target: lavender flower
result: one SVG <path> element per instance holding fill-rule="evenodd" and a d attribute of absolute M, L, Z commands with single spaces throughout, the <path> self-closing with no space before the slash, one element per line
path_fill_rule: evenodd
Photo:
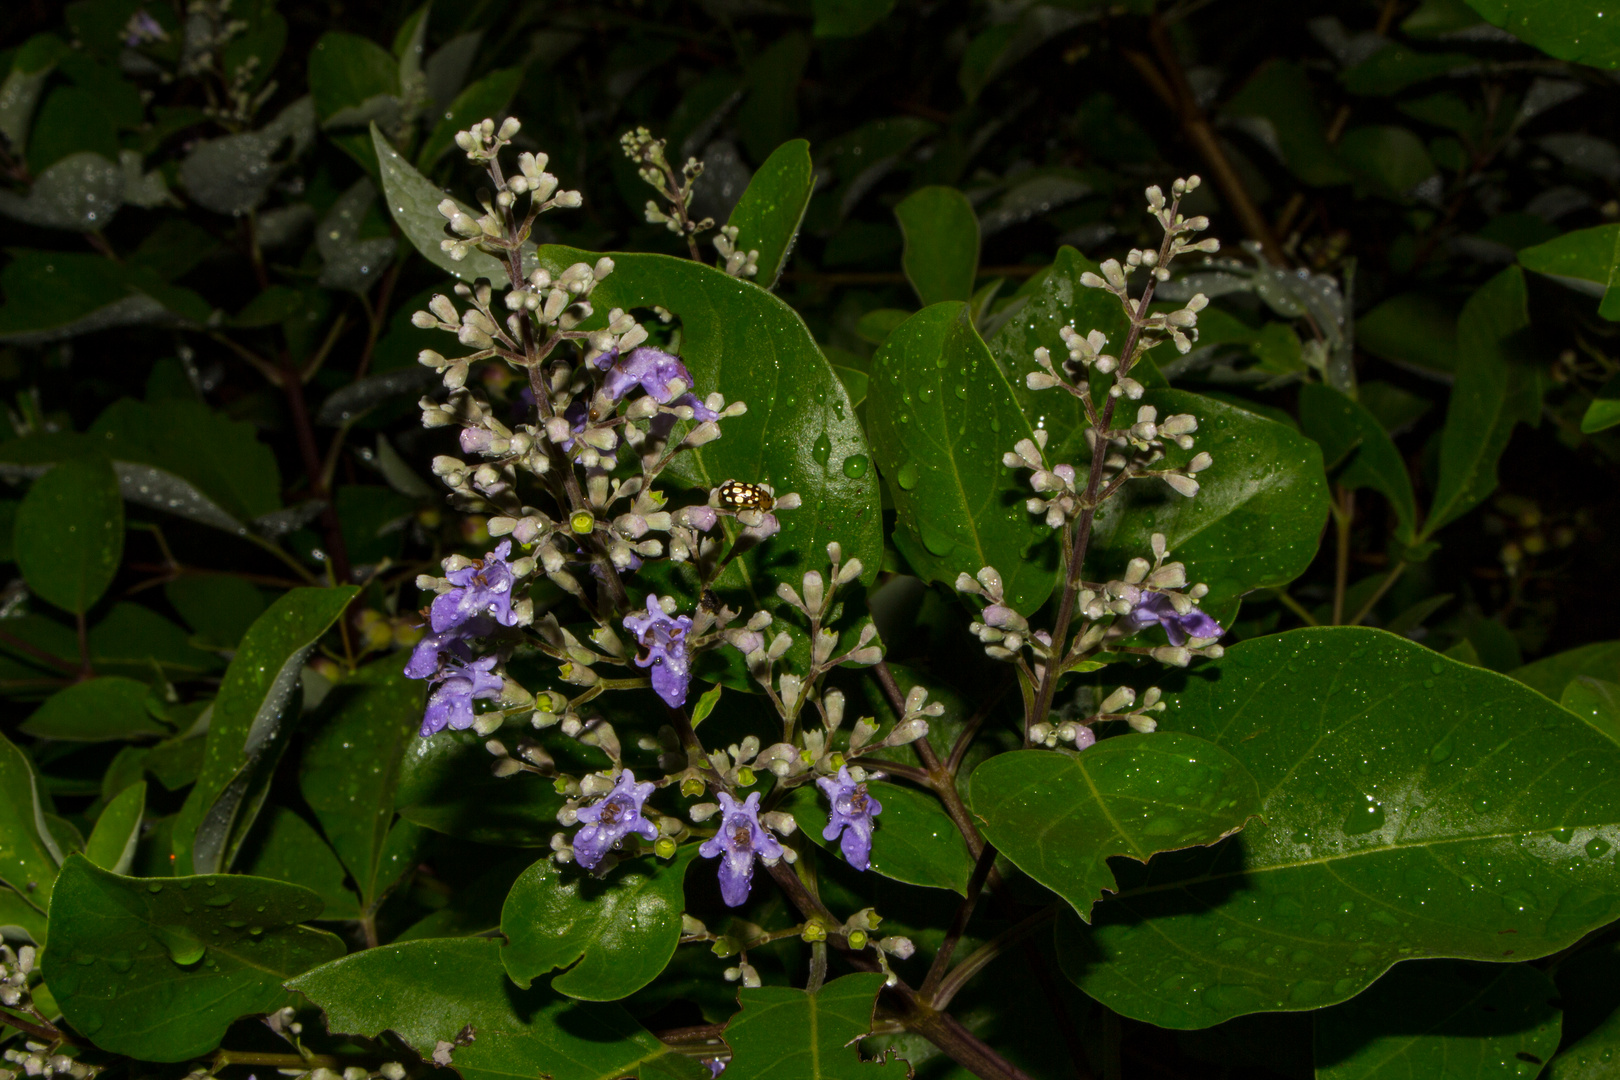
<path fill-rule="evenodd" d="M 440 681 L 429 698 L 420 730 L 422 737 L 429 737 L 448 727 L 459 730 L 471 727 L 474 722 L 473 699 L 498 699 L 504 680 L 491 672 L 498 659 L 492 655 L 465 663 L 453 657 L 446 659 L 435 677 Z"/>
<path fill-rule="evenodd" d="M 648 595 L 646 615 L 633 614 L 624 617 L 623 625 L 635 634 L 645 652 L 634 659 L 638 666 L 651 669 L 651 679 L 654 690 L 671 708 L 678 708 L 685 703 L 691 678 L 690 671 L 691 658 L 687 636 L 692 626 L 692 617 L 684 615 L 673 617 L 663 611 L 656 596 Z"/>
<path fill-rule="evenodd" d="M 722 822 L 716 835 L 699 847 L 699 854 L 706 858 L 724 856 L 718 871 L 722 897 L 727 906 L 737 907 L 746 902 L 751 886 L 755 858 L 777 859 L 783 856 L 783 847 L 759 821 L 760 792 L 751 793 L 745 802 L 740 803 L 727 793 L 721 791 L 718 795 L 721 807 Z"/>
<path fill-rule="evenodd" d="M 1162 626 L 1171 645 L 1182 646 L 1191 638 L 1218 638 L 1225 632 L 1218 622 L 1197 607 L 1193 607 L 1185 614 L 1177 613 L 1169 594 L 1144 590 L 1129 614 L 1124 617 L 1123 624 L 1131 634 L 1156 624 Z"/>
<path fill-rule="evenodd" d="M 643 816 L 643 804 L 657 787 L 653 782 L 637 783 L 632 772 L 626 769 L 619 773 L 609 794 L 600 801 L 577 811 L 578 820 L 585 823 L 573 840 L 574 858 L 585 869 L 594 869 L 608 851 L 632 831 L 649 841 L 657 840 L 657 827 Z"/>
<path fill-rule="evenodd" d="M 144 9 L 139 9 L 131 16 L 124 28 L 124 43 L 127 47 L 136 48 L 150 41 L 168 41 L 168 35 L 161 25 Z"/>
<path fill-rule="evenodd" d="M 473 565 L 446 572 L 446 577 L 456 587 L 436 597 L 430 608 L 430 625 L 435 634 L 442 634 L 463 626 L 473 619 L 487 617 L 504 626 L 512 626 L 517 621 L 511 606 L 515 576 L 507 562 L 512 546 L 511 541 L 502 541 L 495 550 Z"/>
<path fill-rule="evenodd" d="M 872 819 L 883 811 L 881 804 L 869 795 L 865 784 L 857 784 L 850 776 L 847 766 L 841 766 L 836 778 L 821 777 L 816 782 L 831 803 L 829 821 L 823 832 L 823 838 L 829 841 L 841 838 L 840 847 L 847 862 L 856 869 L 864 871 L 869 868 L 873 825 Z"/>
<path fill-rule="evenodd" d="M 709 1069 L 711 1074 L 711 1078 L 719 1076 L 726 1068 L 726 1063 L 718 1058 L 714 1058 L 703 1062 Z"/>
<path fill-rule="evenodd" d="M 720 415 L 689 391 L 693 381 L 691 374 L 678 357 L 649 346 L 643 346 L 635 349 L 622 359 L 614 361 L 602 386 L 603 393 L 617 403 L 637 384 L 658 403 L 668 405 L 683 405 L 692 409 L 695 419 L 701 422 L 718 420 Z M 676 396 L 672 383 L 678 379 L 689 389 Z"/>

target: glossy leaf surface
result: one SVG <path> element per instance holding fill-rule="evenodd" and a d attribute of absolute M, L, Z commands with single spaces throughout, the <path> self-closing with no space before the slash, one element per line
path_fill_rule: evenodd
<path fill-rule="evenodd" d="M 1118 887 L 1107 859 L 1123 855 L 1145 864 L 1153 854 L 1213 843 L 1239 829 L 1260 807 L 1254 778 L 1230 753 L 1203 739 L 1171 731 L 1148 735 L 1132 734 L 1106 739 L 1078 754 L 1031 749 L 1002 754 L 983 763 L 972 775 L 970 803 L 988 841 L 1023 871 L 1065 899 L 1089 923 L 1093 904 Z"/>
<path fill-rule="evenodd" d="M 424 1057 L 430 1057 L 440 1042 L 453 1042 L 468 1023 L 477 1031 L 473 1043 L 452 1050 L 452 1065 L 465 1080 L 503 1080 L 532 1075 L 541 1062 L 552 1080 L 599 1080 L 706 1077 L 707 1071 L 694 1060 L 671 1053 L 617 1005 L 577 1002 L 537 987 L 522 992 L 513 988 L 499 959 L 500 942 L 486 938 L 425 940 L 386 946 L 350 955 L 293 980 L 290 985 L 326 1012 L 329 1031 L 374 1037 L 391 1030 Z"/>
<path fill-rule="evenodd" d="M 1027 615 L 1041 606 L 1056 583 L 1055 556 L 1035 550 L 1048 535 L 1043 522 L 1025 510 L 1028 471 L 1013 471 L 1002 464 L 1002 453 L 1034 434 L 1007 380 L 971 324 L 964 303 L 942 303 L 922 311 L 891 332 L 873 360 L 867 417 L 877 464 L 888 481 L 899 521 L 892 539 L 921 578 L 951 585 L 962 572 L 973 574 L 988 564 L 1002 573 L 1009 605 Z"/>
<path fill-rule="evenodd" d="M 84 854 L 96 866 L 116 874 L 127 874 L 133 861 L 136 845 L 140 837 L 145 807 L 147 786 L 143 781 L 128 786 L 108 803 L 97 819 L 95 826 L 85 843 Z"/>
<path fill-rule="evenodd" d="M 21 749 L 0 735 L 0 880 L 39 912 L 47 912 L 62 853 L 45 824 L 45 809 L 32 763 Z"/>
<path fill-rule="evenodd" d="M 876 818 L 871 856 L 871 871 L 910 884 L 951 890 L 964 894 L 975 863 L 960 832 L 936 797 L 916 789 L 882 781 L 868 781 L 867 788 L 883 809 Z M 837 840 L 829 841 L 822 836 L 829 818 L 825 795 L 812 784 L 797 788 L 781 807 L 791 813 L 806 836 L 827 851 L 831 857 L 842 860 Z"/>
<path fill-rule="evenodd" d="M 385 656 L 334 688 L 322 703 L 320 719 L 300 762 L 300 787 L 322 830 L 360 888 L 364 904 L 371 907 L 380 899 L 386 841 L 394 816 L 394 802 L 403 760 L 420 723 L 423 683 L 404 678 L 398 656 Z"/>
<path fill-rule="evenodd" d="M 1555 701 L 1560 699 L 1566 686 L 1574 679 L 1583 675 L 1610 681 L 1620 681 L 1620 640 L 1593 643 L 1567 650 L 1525 665 L 1510 672 L 1512 677 Z"/>
<path fill-rule="evenodd" d="M 76 683 L 52 695 L 22 725 L 23 732 L 37 737 L 81 741 L 96 741 L 165 736 L 172 732 L 151 716 L 147 708 L 148 686 L 133 679 L 109 676 Z"/>
<path fill-rule="evenodd" d="M 1602 16 L 1611 13 L 1591 3 L 1566 0 L 1467 0 L 1469 6 L 1494 25 L 1506 30 L 1522 40 L 1558 58 L 1602 68 L 1620 67 L 1620 33 L 1613 21 Z"/>
<path fill-rule="evenodd" d="M 282 595 L 249 629 L 226 672 L 214 705 L 203 769 L 174 826 L 174 846 L 178 868 L 216 872 L 229 866 L 265 798 L 272 775 L 290 735 L 290 707 L 299 690 L 299 680 L 305 660 L 357 592 L 352 586 L 327 589 L 299 588 Z"/>
<path fill-rule="evenodd" d="M 769 289 L 774 288 L 792 250 L 815 184 L 813 165 L 808 142 L 800 139 L 784 143 L 775 149 L 755 173 L 726 223 L 739 229 L 735 243 L 739 251 L 758 250 L 757 273 L 752 279 L 756 285 Z"/>
<path fill-rule="evenodd" d="M 1253 1011 L 1317 1008 L 1353 997 L 1398 960 L 1438 956 L 1517 962 L 1551 954 L 1620 914 L 1615 857 L 1620 825 L 1620 746 L 1550 701 L 1506 677 L 1442 657 L 1416 643 L 1377 630 L 1334 628 L 1295 631 L 1236 644 L 1222 660 L 1194 671 L 1161 723 L 1161 731 L 1186 731 L 1215 741 L 1245 765 L 1260 785 L 1262 820 L 1212 850 L 1162 857 L 1141 872 L 1122 873 L 1120 896 L 1100 906 L 1090 931 L 1071 925 L 1060 932 L 1065 971 L 1086 991 L 1122 1013 L 1174 1028 L 1199 1027 Z"/>
<path fill-rule="evenodd" d="M 425 828 L 475 842 L 504 846 L 547 847 L 558 828 L 556 816 L 564 801 L 548 781 L 526 772 L 500 779 L 490 773 L 490 755 L 474 732 L 445 731 L 430 739 L 409 740 L 401 762 L 400 778 L 395 794 L 397 810 L 403 818 Z"/>
<path fill-rule="evenodd" d="M 1558 1047 L 1561 1016 L 1553 1002 L 1558 993 L 1547 974 L 1528 964 L 1498 965 L 1449 961 L 1399 964 L 1354 1000 L 1322 1011 L 1315 1019 L 1316 1080 L 1394 1080 L 1415 1076 L 1439 1080 L 1507 1080 L 1534 1075 L 1533 1066 L 1550 1058 Z"/>
<path fill-rule="evenodd" d="M 123 506 L 115 473 L 105 458 L 83 458 L 58 464 L 33 484 L 18 510 L 14 528 L 14 547 L 16 562 L 30 588 L 47 602 L 73 613 L 83 613 L 97 602 L 110 584 L 121 559 L 124 537 Z"/>
<path fill-rule="evenodd" d="M 509 278 L 503 262 L 475 248 L 469 250 L 464 260 L 456 261 L 440 248 L 440 242 L 450 236 L 445 227 L 449 221 L 436 209 L 447 195 L 424 177 L 402 157 L 373 124 L 370 137 L 378 160 L 382 187 L 389 211 L 405 236 L 430 263 L 461 280 L 469 282 L 486 277 L 495 288 L 506 288 Z M 470 212 L 470 208 L 456 200 L 462 212 Z"/>
<path fill-rule="evenodd" d="M 848 1044 L 871 1029 L 873 1006 L 884 977 L 881 973 L 856 973 L 830 981 L 814 994 L 790 987 L 770 986 L 739 990 L 738 999 L 742 1010 L 727 1023 L 723 1036 L 734 1055 L 726 1070 L 739 1080 L 857 1080 L 871 1074 L 871 1066 L 862 1063 L 858 1050 Z"/>
<path fill-rule="evenodd" d="M 298 885 L 317 894 L 323 902 L 322 918 L 329 920 L 351 920 L 359 918 L 361 913 L 354 892 L 345 886 L 344 868 L 327 842 L 304 818 L 286 806 L 272 805 L 256 820 L 241 849 L 238 860 L 242 873 Z"/>
<path fill-rule="evenodd" d="M 930 186 L 913 191 L 895 209 L 905 243 L 901 266 L 923 306 L 949 301 L 967 301 L 972 295 L 980 248 L 979 224 L 972 205 L 959 190 L 943 186 Z"/>
<path fill-rule="evenodd" d="M 1558 1054 L 1543 1075 L 1544 1080 L 1606 1080 L 1613 1075 L 1616 1061 L 1620 1061 L 1620 1009 L 1612 1013 L 1595 1028 Z"/>
<path fill-rule="evenodd" d="M 44 957 L 45 976 L 68 1021 L 100 1048 L 154 1062 L 180 1061 L 211 1051 L 237 1017 L 273 1011 L 294 1000 L 281 985 L 288 979 L 342 954 L 343 942 L 330 934 L 296 925 L 321 914 L 320 898 L 298 886 L 238 875 L 148 879 L 117 876 L 76 855 L 65 863 L 51 907 L 52 948 Z"/>
<path fill-rule="evenodd" d="M 1167 446 L 1166 465 L 1181 465 L 1199 451 L 1211 454 L 1215 463 L 1197 475 L 1201 488 L 1195 499 L 1183 498 L 1158 479 L 1134 480 L 1098 512 L 1088 573 L 1098 579 L 1121 572 L 1131 558 L 1150 554 L 1150 534 L 1163 532 L 1175 559 L 1186 562 L 1189 579 L 1210 586 L 1204 605 L 1212 610 L 1253 589 L 1287 583 L 1303 572 L 1314 558 L 1329 505 L 1319 446 L 1290 427 L 1220 401 L 1184 391 L 1149 391 L 1142 402 L 1157 407 L 1159 417 L 1187 412 L 1199 420 L 1192 451 Z"/>
<path fill-rule="evenodd" d="M 679 940 L 684 906 L 683 877 L 697 853 L 696 844 L 685 844 L 669 863 L 649 857 L 626 860 L 600 880 L 577 866 L 560 867 L 547 855 L 518 877 L 502 908 L 500 927 L 507 940 L 500 953 L 506 971 L 521 989 L 557 969 L 565 969 L 549 981 L 554 991 L 587 1001 L 613 1001 L 627 996 L 653 981 L 669 962 Z"/>

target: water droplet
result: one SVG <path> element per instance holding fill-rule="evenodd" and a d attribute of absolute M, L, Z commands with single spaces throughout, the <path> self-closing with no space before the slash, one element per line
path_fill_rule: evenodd
<path fill-rule="evenodd" d="M 148 891 L 155 894 L 161 892 L 163 888 L 162 884 L 157 882 L 153 882 L 148 885 Z"/>
<path fill-rule="evenodd" d="M 993 433 L 1000 433 L 1002 425 L 999 418 L 992 416 L 990 420 L 990 428 Z"/>
<path fill-rule="evenodd" d="M 1593 837 L 1585 846 L 1585 850 L 1590 857 L 1595 858 L 1600 858 L 1608 852 L 1611 848 L 1611 844 L 1605 840 L 1599 837 Z"/>
<path fill-rule="evenodd" d="M 1360 835 L 1376 831 L 1386 824 L 1386 816 L 1382 804 L 1370 795 L 1363 795 L 1365 802 L 1354 807 L 1344 821 L 1343 830 L 1347 835 Z"/>
<path fill-rule="evenodd" d="M 1574 829 L 1567 827 L 1562 827 L 1552 830 L 1551 836 L 1558 842 L 1565 844 L 1570 843 L 1574 835 Z"/>
<path fill-rule="evenodd" d="M 921 401 L 925 403 L 932 403 L 936 395 L 934 390 L 929 387 L 924 387 L 919 390 L 918 395 Z"/>
<path fill-rule="evenodd" d="M 1443 664 L 1438 661 L 1432 661 L 1430 667 L 1432 673 L 1438 675 L 1443 671 Z"/>
<path fill-rule="evenodd" d="M 908 491 L 915 488 L 919 480 L 920 470 L 915 462 L 907 462 L 901 467 L 896 478 L 899 486 L 903 489 Z"/>
<path fill-rule="evenodd" d="M 922 541 L 927 550 L 935 556 L 943 558 L 949 556 L 957 547 L 956 543 L 927 519 L 923 519 L 919 528 Z M 904 486 L 902 471 L 902 485 Z"/>
<path fill-rule="evenodd" d="M 1536 905 L 1535 899 L 1530 893 L 1520 890 L 1515 890 L 1504 894 L 1502 898 L 1504 907 L 1511 913 L 1520 913 L 1534 909 Z"/>
<path fill-rule="evenodd" d="M 206 950 L 204 943 L 190 930 L 184 927 L 158 927 L 156 933 L 168 952 L 172 961 L 181 966 L 188 966 L 201 960 Z"/>
<path fill-rule="evenodd" d="M 869 468 L 870 463 L 868 457 L 862 454 L 856 454 L 845 458 L 842 464 L 842 470 L 845 476 L 851 479 L 859 479 L 865 476 Z"/>
<path fill-rule="evenodd" d="M 954 391 L 956 397 L 961 400 L 967 400 L 968 394 L 967 388 L 963 385 L 958 385 Z"/>
<path fill-rule="evenodd" d="M 812 447 L 812 455 L 818 464 L 825 466 L 829 459 L 831 447 L 828 435 L 824 431 L 816 439 Z"/>
<path fill-rule="evenodd" d="M 1450 757 L 1454 749 L 1454 744 L 1452 736 L 1448 734 L 1432 747 L 1429 754 L 1431 761 L 1440 762 Z"/>
<path fill-rule="evenodd" d="M 129 953 L 124 950 L 118 950 L 108 957 L 108 964 L 115 972 L 122 973 L 129 971 L 133 962 Z"/>

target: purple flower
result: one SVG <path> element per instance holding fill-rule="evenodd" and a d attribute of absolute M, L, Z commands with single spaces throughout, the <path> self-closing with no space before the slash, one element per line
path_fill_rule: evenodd
<path fill-rule="evenodd" d="M 709 1069 L 711 1074 L 711 1078 L 719 1076 L 726 1068 L 726 1063 L 718 1058 L 714 1058 L 703 1062 Z"/>
<path fill-rule="evenodd" d="M 642 346 L 615 362 L 603 382 L 603 392 L 614 401 L 619 401 L 633 388 L 638 385 L 650 396 L 661 404 L 669 404 L 676 394 L 670 383 L 679 378 L 689 390 L 693 381 L 688 370 L 679 358 L 652 347 Z"/>
<path fill-rule="evenodd" d="M 1191 638 L 1218 638 L 1224 634 L 1224 629 L 1209 615 L 1195 606 L 1184 615 L 1177 612 L 1168 594 L 1145 590 L 1123 622 L 1131 634 L 1156 623 L 1162 626 L 1171 645 L 1182 646 Z"/>
<path fill-rule="evenodd" d="M 608 851 L 633 831 L 648 841 L 657 840 L 657 827 L 643 816 L 643 804 L 657 787 L 653 782 L 637 783 L 632 772 L 626 768 L 616 777 L 613 788 L 605 798 L 577 812 L 578 820 L 585 823 L 573 840 L 575 861 L 587 869 L 594 869 Z"/>
<path fill-rule="evenodd" d="M 623 625 L 634 633 L 645 652 L 634 659 L 638 666 L 651 669 L 651 680 L 654 690 L 671 708 L 678 708 L 685 703 L 691 678 L 690 671 L 691 658 L 687 636 L 692 626 L 692 617 L 684 615 L 673 617 L 664 612 L 655 595 L 648 595 L 646 615 L 632 614 L 624 617 Z"/>
<path fill-rule="evenodd" d="M 471 659 L 471 654 L 463 639 L 471 635 L 465 632 L 470 624 L 465 624 L 455 630 L 440 634 L 427 634 L 416 644 L 404 669 L 407 679 L 436 679 L 441 669 L 441 655 L 448 653 L 453 658 L 464 662 Z"/>
<path fill-rule="evenodd" d="M 124 28 L 124 44 L 132 49 L 151 41 L 168 40 L 168 36 L 160 24 L 142 8 L 131 16 Z"/>
<path fill-rule="evenodd" d="M 821 777 L 816 782 L 828 799 L 831 810 L 828 823 L 823 832 L 823 838 L 829 841 L 842 837 L 840 847 L 847 862 L 856 869 L 864 871 L 869 868 L 873 825 L 872 819 L 883 811 L 881 804 L 869 795 L 865 784 L 857 784 L 850 776 L 847 766 L 841 766 L 836 778 Z"/>
<path fill-rule="evenodd" d="M 473 698 L 492 699 L 499 697 L 503 684 L 502 677 L 491 672 L 498 658 L 491 655 L 464 664 L 455 658 L 447 658 L 436 677 L 441 680 L 429 698 L 420 730 L 423 737 L 428 737 L 448 727 L 459 730 L 471 727 L 474 721 Z"/>
<path fill-rule="evenodd" d="M 514 625 L 516 618 L 511 607 L 515 576 L 507 562 L 512 546 L 510 541 L 502 541 L 495 550 L 473 565 L 447 572 L 446 577 L 456 587 L 436 597 L 430 608 L 430 625 L 435 634 L 443 634 L 480 617 L 487 617 L 504 626 Z"/>
<path fill-rule="evenodd" d="M 721 791 L 718 796 L 721 805 L 722 821 L 717 834 L 699 847 L 699 854 L 707 858 L 723 856 L 718 872 L 722 897 L 727 906 L 737 907 L 746 902 L 750 890 L 755 858 L 777 859 L 783 856 L 783 847 L 759 821 L 760 792 L 753 792 L 742 804 L 726 793 Z"/>

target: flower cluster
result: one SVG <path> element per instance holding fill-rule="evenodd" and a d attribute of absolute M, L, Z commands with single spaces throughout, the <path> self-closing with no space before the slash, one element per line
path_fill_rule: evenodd
<path fill-rule="evenodd" d="M 424 426 L 456 429 L 460 455 L 443 454 L 432 463 L 456 507 L 486 515 L 489 534 L 502 539 L 479 560 L 456 554 L 416 584 L 432 597 L 421 611 L 425 633 L 412 649 L 404 672 L 431 685 L 420 733 L 470 729 L 485 737 L 498 776 L 542 775 L 565 799 L 551 843 L 555 858 L 597 875 L 609 874 L 621 859 L 647 854 L 668 859 L 686 842 L 716 861 L 722 899 L 733 908 L 748 901 L 757 867 L 794 861 L 794 819 L 778 805 L 795 787 L 815 784 L 826 796 L 830 818 L 824 834 L 858 870 L 869 867 L 881 805 L 867 785 L 882 773 L 873 752 L 920 739 L 941 708 L 916 689 L 888 731 L 868 716 L 844 731 L 844 695 L 821 683 L 837 666 L 877 664 L 883 656 L 870 622 L 843 639 L 837 594 L 863 576 L 863 562 L 828 544 L 828 565 L 777 587 L 778 610 L 740 614 L 714 593 L 723 574 L 743 554 L 782 531 L 779 515 L 801 505 L 796 492 L 778 493 L 766 478 L 729 478 L 677 506 L 663 476 L 678 456 L 720 438 L 724 422 L 747 408 L 716 393 L 701 395 L 688 362 L 623 309 L 598 312 L 592 294 L 615 270 L 610 257 L 559 267 L 536 265 L 527 241 L 537 214 L 581 204 L 577 192 L 562 191 L 543 154 L 523 152 L 511 177 L 500 166 L 501 153 L 522 133 L 516 120 L 481 122 L 456 137 L 469 159 L 487 168 L 493 188 L 479 217 L 448 198 L 439 206 L 449 229 L 442 248 L 459 262 L 477 251 L 499 260 L 509 285 L 502 296 L 490 280 L 460 285 L 413 316 L 415 326 L 452 333 L 467 352 L 454 358 L 426 349 L 418 359 L 438 373 L 448 394 L 421 400 Z M 734 649 L 782 721 L 782 739 L 766 747 L 754 736 L 722 749 L 704 748 L 695 731 L 719 687 L 692 706 L 694 672 L 705 651 Z M 634 740 L 636 751 L 656 752 L 659 774 L 628 765 L 621 733 L 591 705 L 602 693 L 650 688 L 669 722 Z M 667 198 L 688 237 L 698 228 L 684 217 L 696 163 L 678 180 L 663 158 L 663 145 L 640 131 L 625 146 Z M 900 938 L 867 939 L 877 917 L 864 912 L 839 931 L 851 947 L 898 955 L 911 947 Z M 572 739 L 607 756 L 610 767 L 579 775 L 560 770 L 557 739 Z M 505 670 L 519 655 L 555 660 L 553 685 L 530 691 Z M 497 383 L 475 372 L 483 364 L 518 373 L 520 391 L 504 402 L 479 396 Z M 731 273 L 750 273 L 758 254 L 740 252 L 731 229 L 718 245 Z M 496 733 L 510 719 L 526 720 L 537 735 L 521 737 L 511 752 Z M 659 810 L 666 788 L 695 800 L 681 816 Z M 807 941 L 832 931 L 815 922 L 802 928 Z M 745 955 L 734 977 L 751 978 Z"/>

